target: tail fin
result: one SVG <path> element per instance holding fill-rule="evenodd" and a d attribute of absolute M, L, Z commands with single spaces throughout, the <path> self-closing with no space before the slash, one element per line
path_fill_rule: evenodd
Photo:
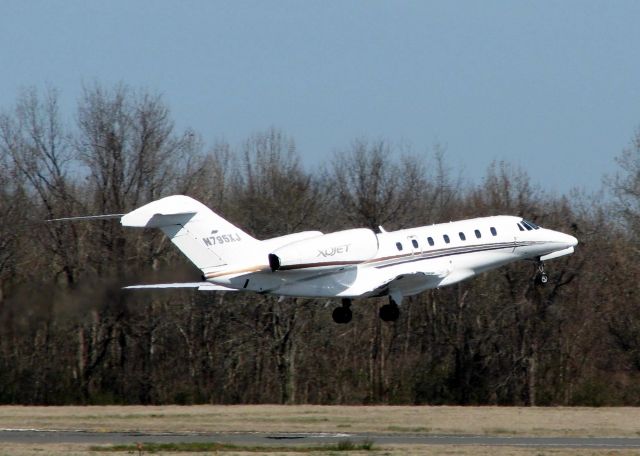
<path fill-rule="evenodd" d="M 220 269 L 229 264 L 245 263 L 255 253 L 257 244 L 260 242 L 218 215 L 201 203 L 187 196 L 179 195 L 173 195 L 152 202 L 124 215 L 121 219 L 122 226 L 160 228 L 182 252 L 203 272 Z"/>

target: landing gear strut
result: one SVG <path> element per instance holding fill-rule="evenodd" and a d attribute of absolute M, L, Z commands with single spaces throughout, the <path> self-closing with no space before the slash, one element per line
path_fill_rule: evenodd
<path fill-rule="evenodd" d="M 395 300 L 390 295 L 389 300 L 389 304 L 383 305 L 379 310 L 379 317 L 384 321 L 395 321 L 399 318 L 400 312 L 399 307 Z"/>
<path fill-rule="evenodd" d="M 535 279 L 535 283 L 541 285 L 545 285 L 548 281 L 548 277 L 546 273 L 545 274 L 544 263 L 540 261 L 537 264 L 538 271 L 537 271 Z"/>
<path fill-rule="evenodd" d="M 334 309 L 332 316 L 334 322 L 340 324 L 345 324 L 349 323 L 352 319 L 352 312 L 350 308 L 351 304 L 351 299 L 347 298 L 343 298 L 341 306 Z"/>

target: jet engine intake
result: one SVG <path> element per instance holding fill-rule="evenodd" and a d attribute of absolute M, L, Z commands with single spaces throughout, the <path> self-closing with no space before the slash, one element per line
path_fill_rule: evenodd
<path fill-rule="evenodd" d="M 372 230 L 364 228 L 358 228 L 331 233 L 291 243 L 277 249 L 268 255 L 271 271 L 297 269 L 311 267 L 332 266 L 358 264 L 374 257 L 378 250 L 378 238 Z"/>

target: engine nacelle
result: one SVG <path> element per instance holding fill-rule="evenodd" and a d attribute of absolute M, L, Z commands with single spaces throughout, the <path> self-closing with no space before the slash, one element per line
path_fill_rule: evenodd
<path fill-rule="evenodd" d="M 306 267 L 313 267 L 356 264 L 373 258 L 378 250 L 378 238 L 372 230 L 364 228 L 358 228 L 331 233 L 291 243 L 277 249 L 269 254 L 269 263 L 272 271 L 294 269 Z"/>

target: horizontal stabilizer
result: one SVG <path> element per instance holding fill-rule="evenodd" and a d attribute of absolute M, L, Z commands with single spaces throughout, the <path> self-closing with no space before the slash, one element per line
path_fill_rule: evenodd
<path fill-rule="evenodd" d="M 160 228 L 175 225 L 184 225 L 192 219 L 196 215 L 197 211 L 182 211 L 178 210 L 174 212 L 164 213 L 151 213 L 147 211 L 140 210 L 148 208 L 145 205 L 144 207 L 126 214 L 122 219 L 121 222 L 123 226 L 154 228 Z"/>
<path fill-rule="evenodd" d="M 92 220 L 108 219 L 112 219 L 121 218 L 124 214 L 104 214 L 102 215 L 84 216 L 68 217 L 52 219 L 45 220 L 46 222 L 69 221 Z"/>
<path fill-rule="evenodd" d="M 196 288 L 200 291 L 238 291 L 235 289 L 226 287 L 219 285 L 213 284 L 209 282 L 187 282 L 183 283 L 172 283 L 156 284 L 134 285 L 124 287 L 124 289 L 150 289 L 157 288 L 161 289 L 174 288 Z"/>

